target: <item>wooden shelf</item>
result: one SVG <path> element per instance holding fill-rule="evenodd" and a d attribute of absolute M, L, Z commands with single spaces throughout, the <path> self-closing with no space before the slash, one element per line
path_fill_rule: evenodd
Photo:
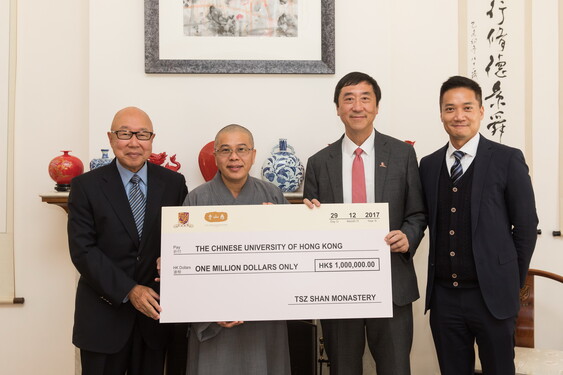
<path fill-rule="evenodd" d="M 67 205 L 69 193 L 67 192 L 54 192 L 50 193 L 40 194 L 40 196 L 42 200 L 42 202 L 47 202 L 45 203 L 56 205 L 62 208 L 68 213 L 68 203 Z"/>

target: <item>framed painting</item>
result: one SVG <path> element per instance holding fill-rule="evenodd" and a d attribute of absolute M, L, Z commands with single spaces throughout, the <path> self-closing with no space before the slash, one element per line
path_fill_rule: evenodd
<path fill-rule="evenodd" d="M 145 73 L 187 74 L 335 74 L 335 35 L 334 0 L 145 0 Z"/>

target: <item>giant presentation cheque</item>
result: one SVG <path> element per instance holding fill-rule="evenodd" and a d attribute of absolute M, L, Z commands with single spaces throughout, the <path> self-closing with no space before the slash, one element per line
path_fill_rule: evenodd
<path fill-rule="evenodd" d="M 161 300 L 161 322 L 195 322 L 347 318 L 392 317 L 390 250 L 383 239 L 389 231 L 387 203 L 368 203 L 363 204 L 323 204 L 320 208 L 310 209 L 303 205 L 202 206 L 166 207 L 162 209 Z"/>

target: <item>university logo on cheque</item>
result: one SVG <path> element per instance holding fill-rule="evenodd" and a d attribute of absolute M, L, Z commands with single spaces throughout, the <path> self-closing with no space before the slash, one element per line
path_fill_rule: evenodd
<path fill-rule="evenodd" d="M 178 215 L 178 222 L 180 225 L 184 225 L 188 224 L 189 218 L 189 212 L 179 212 Z"/>

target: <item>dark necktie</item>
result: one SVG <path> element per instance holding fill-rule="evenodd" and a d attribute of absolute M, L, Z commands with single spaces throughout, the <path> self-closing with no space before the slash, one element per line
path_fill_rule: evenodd
<path fill-rule="evenodd" d="M 146 202 L 145 198 L 140 188 L 139 184 L 141 180 L 137 174 L 134 174 L 130 181 L 132 185 L 129 192 L 129 201 L 138 233 L 140 239 L 141 238 L 143 227 L 145 210 Z"/>
<path fill-rule="evenodd" d="M 367 203 L 366 193 L 366 189 L 365 174 L 363 160 L 361 156 L 363 151 L 360 147 L 355 150 L 355 157 L 353 161 L 352 170 L 352 203 Z"/>
<path fill-rule="evenodd" d="M 457 150 L 453 152 L 453 156 L 455 157 L 455 161 L 451 168 L 450 172 L 451 176 L 451 180 L 455 186 L 461 177 L 462 177 L 463 173 L 463 169 L 461 163 L 461 159 L 465 154 L 464 152 Z"/>

